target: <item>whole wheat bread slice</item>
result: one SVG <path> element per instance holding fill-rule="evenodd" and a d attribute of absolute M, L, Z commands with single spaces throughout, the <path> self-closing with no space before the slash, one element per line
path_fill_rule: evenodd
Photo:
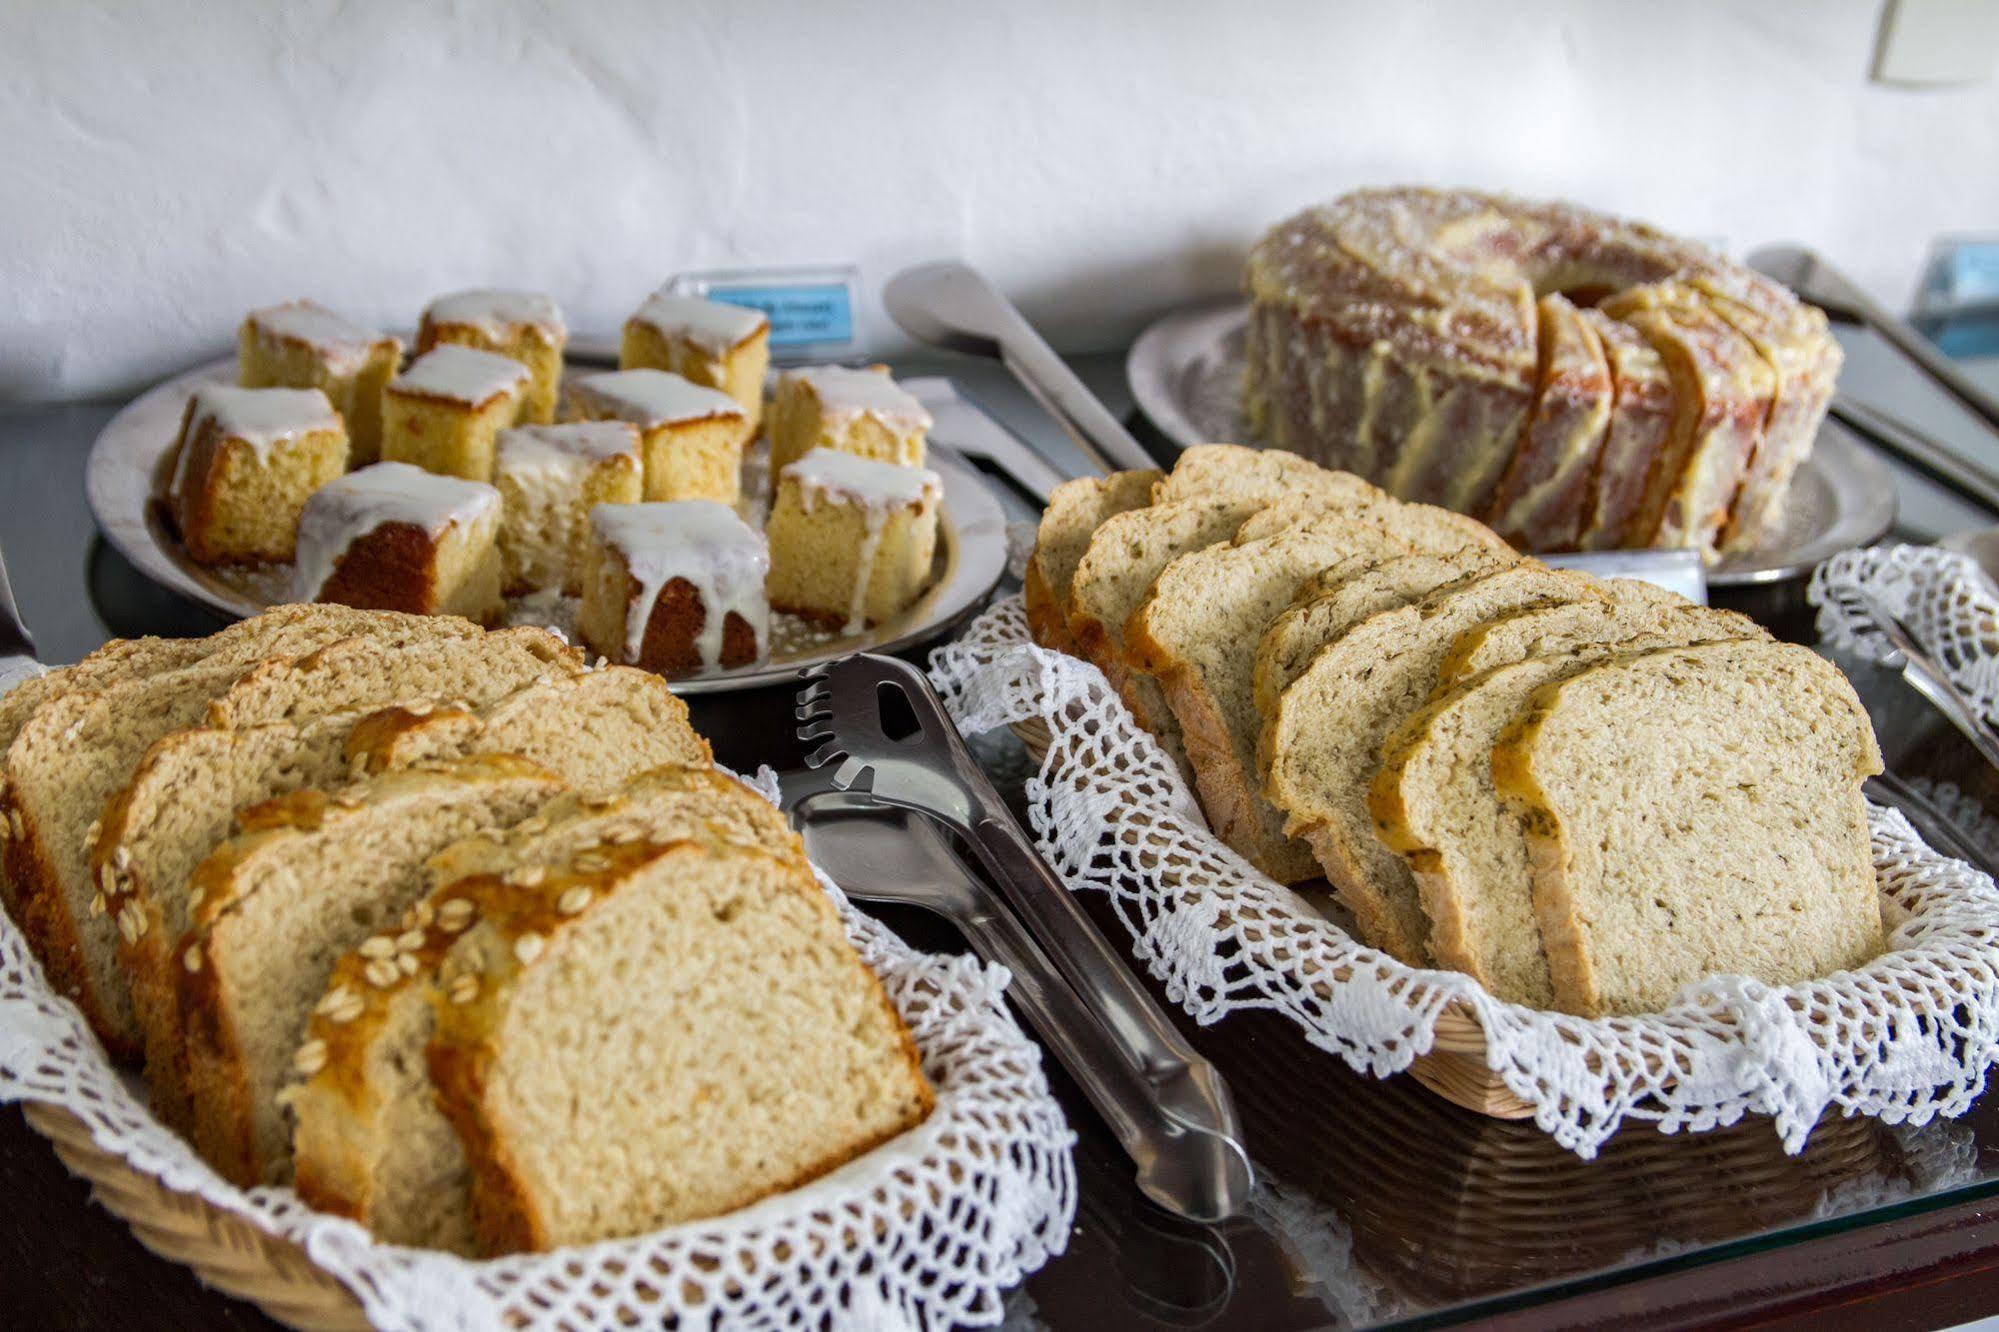
<path fill-rule="evenodd" d="M 1157 678 L 1181 728 L 1204 810 L 1215 833 L 1260 870 L 1286 884 L 1318 876 L 1309 850 L 1284 836 L 1281 816 L 1260 798 L 1253 774 L 1258 723 L 1253 700 L 1254 645 L 1265 628 L 1289 603 L 1301 584 L 1327 566 L 1357 554 L 1383 556 L 1408 551 L 1408 544 L 1363 517 L 1328 515 L 1267 539 L 1240 545 L 1221 543 L 1179 558 L 1162 571 L 1125 628 L 1126 650 L 1134 665 Z"/>
<path fill-rule="evenodd" d="M 1805 647 L 1767 641 L 1736 641 L 1618 656 L 1536 691 L 1492 754 L 1496 785 L 1525 821 L 1536 902 L 1558 1006 L 1583 1014 L 1651 1012 L 1668 1004 L 1685 985 L 1717 973 L 1743 974 L 1771 984 L 1793 983 L 1861 965 L 1882 948 L 1881 916 L 1861 783 L 1882 765 L 1867 715 L 1843 674 Z"/>
<path fill-rule="evenodd" d="M 277 1097 L 296 1067 L 312 1008 L 321 999 L 334 964 L 370 935 L 398 921 L 425 891 L 424 861 L 456 840 L 524 819 L 564 788 L 552 774 L 515 756 L 483 755 L 325 790 L 301 790 L 242 812 L 242 833 L 219 847 L 193 871 L 194 924 L 176 945 L 194 1144 L 211 1166 L 239 1185 L 282 1182 L 290 1175 L 289 1125 Z"/>
<path fill-rule="evenodd" d="M 1110 476 L 1078 478 L 1064 483 L 1053 490 L 1038 526 L 1035 547 L 1026 570 L 1023 593 L 1029 627 L 1035 641 L 1045 647 L 1073 653 L 1075 646 L 1068 629 L 1070 591 L 1077 567 L 1093 534 L 1109 517 L 1151 504 L 1152 491 L 1164 474 L 1156 470 L 1114 472 Z"/>
<path fill-rule="evenodd" d="M 434 1032 L 433 1006 L 453 996 L 439 987 L 438 963 L 471 919 L 471 899 L 457 894 L 455 883 L 476 874 L 522 878 L 603 846 L 710 836 L 734 845 L 756 846 L 803 862 L 803 846 L 777 809 L 735 780 L 706 766 L 658 768 L 638 776 L 607 798 L 561 795 L 503 834 L 468 839 L 437 854 L 425 868 L 434 889 L 388 935 L 393 940 L 420 931 L 416 970 L 381 988 L 367 979 L 374 959 L 356 950 L 339 960 L 306 1034 L 328 1051 L 324 1066 L 286 1093 L 294 1120 L 295 1187 L 309 1206 L 360 1221 L 381 1241 L 474 1254 L 469 1167 L 456 1134 L 440 1108 L 428 1075 L 425 1051 Z"/>
<path fill-rule="evenodd" d="M 440 641 L 484 633 L 469 621 L 346 610 L 331 615 L 286 608 L 216 634 L 209 654 L 191 665 L 59 694 L 36 709 L 5 752 L 3 797 L 14 832 L 9 865 L 23 909 L 23 924 L 52 985 L 78 1003 L 113 1057 L 134 1058 L 140 1050 L 140 1033 L 116 947 L 120 927 L 108 913 L 92 910 L 97 888 L 90 878 L 89 847 L 95 840 L 97 819 L 106 801 L 125 784 L 146 750 L 161 736 L 204 721 L 210 703 L 267 658 L 303 655 L 345 637 L 364 635 L 386 644 Z"/>
<path fill-rule="evenodd" d="M 528 894 L 496 877 L 460 881 L 477 914 L 439 969 L 449 1000 L 438 1006 L 430 1073 L 471 1164 L 475 1230 L 487 1253 L 537 1250 L 641 1233 L 672 1223 L 718 1215 L 815 1178 L 918 1124 L 935 1104 L 913 1042 L 875 977 L 855 954 L 828 899 L 796 859 L 707 839 L 607 845 L 552 867 Z"/>
<path fill-rule="evenodd" d="M 1501 1000 L 1547 1009 L 1555 999 L 1535 911 L 1524 829 L 1499 797 L 1490 770 L 1493 747 L 1535 690 L 1621 652 L 1745 637 L 1743 617 L 1690 604 L 1665 608 L 1616 595 L 1607 606 L 1585 601 L 1514 617 L 1572 615 L 1557 652 L 1497 662 L 1494 635 L 1487 633 L 1478 655 L 1485 667 L 1476 674 L 1440 683 L 1436 696 L 1386 740 L 1368 800 L 1381 840 L 1408 860 L 1430 928 L 1429 947 L 1437 964 L 1467 973 Z M 1581 620 L 1595 619 L 1595 641 L 1585 638 Z M 1545 646 L 1553 635 L 1544 631 L 1530 646 Z"/>
<path fill-rule="evenodd" d="M 1281 694 L 1276 709 L 1265 719 L 1259 752 L 1269 760 L 1264 794 L 1284 814 L 1287 833 L 1305 838 L 1340 895 L 1352 909 L 1366 941 L 1413 965 L 1429 964 L 1428 923 L 1407 863 L 1376 836 L 1366 798 L 1385 739 L 1430 698 L 1440 667 L 1460 633 L 1496 616 L 1530 606 L 1605 597 L 1601 584 L 1586 576 L 1524 564 L 1444 588 L 1421 602 L 1376 614 L 1329 643 Z"/>
<path fill-rule="evenodd" d="M 1300 490 L 1362 502 L 1388 499 L 1387 493 L 1356 475 L 1325 468 L 1291 452 L 1224 443 L 1188 446 L 1176 459 L 1173 469 L 1154 489 L 1152 502 L 1156 504 L 1210 496 L 1230 490 L 1252 490 L 1276 497 Z"/>

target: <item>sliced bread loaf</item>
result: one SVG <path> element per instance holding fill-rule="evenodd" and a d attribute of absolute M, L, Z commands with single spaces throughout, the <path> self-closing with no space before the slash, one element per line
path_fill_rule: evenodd
<path fill-rule="evenodd" d="M 433 856 L 425 872 L 436 888 L 370 950 L 376 952 L 422 935 L 412 949 L 419 965 L 383 986 L 369 981 L 389 979 L 378 959 L 357 949 L 336 963 L 326 994 L 316 1006 L 305 1044 L 327 1050 L 323 1067 L 285 1092 L 294 1120 L 295 1186 L 308 1205 L 363 1222 L 380 1241 L 475 1253 L 469 1173 L 463 1149 L 440 1107 L 427 1073 L 425 1052 L 434 1031 L 434 1005 L 464 995 L 466 987 L 440 992 L 437 965 L 473 916 L 477 904 L 455 884 L 476 874 L 498 876 L 520 892 L 536 892 L 548 867 L 564 865 L 599 847 L 710 837 L 735 845 L 756 846 L 803 861 L 803 847 L 775 807 L 736 781 L 706 766 L 661 768 L 641 775 L 606 799 L 565 793 L 504 834 L 469 839 Z"/>
<path fill-rule="evenodd" d="M 1280 694 L 1324 646 L 1369 616 L 1417 601 L 1444 586 L 1519 563 L 1521 558 L 1482 547 L 1468 547 L 1444 554 L 1406 553 L 1368 561 L 1351 561 L 1328 570 L 1301 586 L 1291 605 L 1278 615 L 1259 638 L 1252 667 L 1253 697 L 1260 718 L 1274 712 Z M 1267 756 L 1260 756 L 1256 772 L 1267 771 Z"/>
<path fill-rule="evenodd" d="M 634 1235 L 675 1222 L 719 1215 L 823 1174 L 921 1122 L 935 1103 L 913 1042 L 875 977 L 857 957 L 828 899 L 796 859 L 707 840 L 609 845 L 552 868 L 530 894 L 488 877 L 462 881 L 458 890 L 475 902 L 475 918 L 439 968 L 445 991 L 429 1056 L 430 1073 L 471 1164 L 474 1226 L 483 1250 L 499 1254 Z"/>
<path fill-rule="evenodd" d="M 1308 848 L 1285 838 L 1281 816 L 1260 797 L 1254 775 L 1258 722 L 1253 699 L 1254 645 L 1270 622 L 1288 605 L 1300 584 L 1329 565 L 1358 554 L 1382 557 L 1410 549 L 1403 541 L 1364 519 L 1332 514 L 1265 540 L 1239 545 L 1221 543 L 1177 559 L 1163 570 L 1125 628 L 1126 648 L 1134 666 L 1156 677 L 1181 728 L 1203 807 L 1216 834 L 1263 872 L 1287 884 L 1318 875 Z"/>
<path fill-rule="evenodd" d="M 1053 489 L 1038 527 L 1035 546 L 1025 574 L 1023 595 L 1030 631 L 1039 645 L 1063 651 L 1074 651 L 1074 642 L 1068 631 L 1069 597 L 1076 569 L 1096 529 L 1112 516 L 1151 504 L 1151 493 L 1163 474 L 1156 470 L 1117 472 L 1105 477 L 1079 477 Z"/>
<path fill-rule="evenodd" d="M 521 820 L 563 789 L 555 776 L 517 756 L 487 755 L 364 780 L 332 791 L 301 790 L 242 812 L 242 834 L 223 844 L 197 867 L 192 877 L 194 924 L 176 946 L 195 1146 L 220 1173 L 241 1185 L 284 1181 L 290 1172 L 289 1130 L 276 1098 L 295 1065 L 312 1007 L 321 999 L 334 964 L 371 934 L 398 920 L 426 889 L 423 866 L 428 857 L 459 839 Z"/>
<path fill-rule="evenodd" d="M 1572 628 L 1558 654 L 1492 664 L 1478 674 L 1446 684 L 1386 741 L 1368 799 L 1379 837 L 1408 861 L 1430 929 L 1429 948 L 1437 964 L 1467 973 L 1500 999 L 1545 1009 L 1556 1000 L 1535 912 L 1524 830 L 1497 794 L 1491 767 L 1492 748 L 1535 691 L 1617 653 L 1742 637 L 1743 617 L 1690 604 L 1663 610 L 1625 598 L 1606 606 L 1575 602 L 1559 611 L 1596 611 L 1602 636 L 1595 642 L 1580 641 Z M 1489 635 L 1482 656 L 1490 661 L 1493 646 Z"/>
<path fill-rule="evenodd" d="M 1861 783 L 1882 768 L 1869 719 L 1843 674 L 1805 647 L 1766 641 L 1734 641 L 1615 657 L 1536 691 L 1492 753 L 1496 785 L 1525 821 L 1538 912 L 1559 1007 L 1588 1015 L 1655 1011 L 1689 982 L 1718 973 L 1742 974 L 1773 984 L 1803 981 L 1862 964 L 1882 948 L 1880 909 Z"/>
<path fill-rule="evenodd" d="M 1586 576 L 1524 564 L 1444 588 L 1421 602 L 1373 615 L 1327 645 L 1280 696 L 1276 710 L 1265 719 L 1260 751 L 1270 759 L 1264 793 L 1285 815 L 1285 831 L 1308 840 L 1327 876 L 1354 912 L 1366 941 L 1413 965 L 1428 965 L 1428 924 L 1407 862 L 1377 839 L 1366 797 L 1386 737 L 1430 698 L 1441 665 L 1460 633 L 1497 615 L 1529 606 L 1605 597 L 1598 582 Z"/>
<path fill-rule="evenodd" d="M 88 852 L 102 807 L 128 780 L 148 747 L 162 736 L 203 721 L 210 703 L 267 658 L 304 655 L 343 637 L 366 636 L 382 644 L 439 642 L 483 633 L 469 621 L 341 610 L 340 614 L 273 612 L 215 635 L 208 655 L 191 665 L 61 694 L 37 708 L 6 751 L 4 797 L 16 836 L 10 845 L 10 865 L 24 909 L 24 925 L 53 986 L 76 1001 L 115 1057 L 130 1058 L 139 1053 L 140 1035 L 127 983 L 117 959 L 118 926 L 108 914 L 94 911 Z"/>
<path fill-rule="evenodd" d="M 634 668 L 613 665 L 578 675 L 539 681 L 482 707 L 446 706 L 424 710 L 391 708 L 364 720 L 354 729 L 347 751 L 359 774 L 389 771 L 427 760 L 450 759 L 481 752 L 516 753 L 547 768 L 583 794 L 615 789 L 636 773 L 667 763 L 705 765 L 713 759 L 707 741 L 692 729 L 685 704 L 657 674 Z"/>

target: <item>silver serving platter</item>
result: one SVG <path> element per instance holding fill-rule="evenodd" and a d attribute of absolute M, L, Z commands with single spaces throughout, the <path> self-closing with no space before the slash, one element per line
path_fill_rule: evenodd
<path fill-rule="evenodd" d="M 1737 586 L 1769 583 L 1802 577 L 1837 551 L 1877 541 L 1893 524 L 1896 510 L 1894 476 L 1884 461 L 1835 421 L 1823 423 L 1811 454 L 1793 479 L 1784 528 L 1760 549 L 1730 555 L 1706 572 L 1710 586 Z M 1173 312 L 1148 326 L 1127 357 L 1127 378 L 1136 402 L 1158 429 L 1180 446 L 1213 441 L 1254 441 L 1239 401 L 1249 306 L 1236 300 Z"/>
<path fill-rule="evenodd" d="M 169 589 L 230 615 L 248 616 L 285 601 L 290 565 L 211 570 L 192 561 L 178 537 L 161 503 L 172 464 L 172 454 L 187 399 L 199 383 L 233 381 L 236 360 L 228 358 L 198 367 L 157 385 L 122 409 L 95 439 L 86 467 L 86 495 L 93 514 L 108 542 L 147 577 Z M 930 589 L 902 615 L 857 635 L 813 633 L 787 616 L 773 615 L 772 651 L 766 660 L 752 666 L 705 672 L 670 682 L 676 691 L 689 694 L 735 690 L 788 681 L 803 667 L 860 650 L 894 652 L 945 635 L 983 605 L 1005 572 L 1007 557 L 1005 513 L 977 471 L 933 443 L 927 464 L 942 480 L 938 550 Z M 511 622 L 545 622 L 517 601 L 510 603 Z"/>

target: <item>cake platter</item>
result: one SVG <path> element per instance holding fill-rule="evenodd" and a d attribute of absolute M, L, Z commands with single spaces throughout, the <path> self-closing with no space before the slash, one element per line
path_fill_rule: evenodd
<path fill-rule="evenodd" d="M 207 568 L 191 559 L 166 515 L 163 500 L 186 399 L 200 383 L 233 382 L 237 363 L 232 356 L 190 370 L 150 389 L 116 414 L 95 439 L 86 466 L 86 499 L 107 542 L 147 577 L 172 591 L 232 616 L 249 616 L 289 599 L 290 565 Z M 938 546 L 929 589 L 901 615 L 855 635 L 827 632 L 781 612 L 771 616 L 771 649 L 766 659 L 751 666 L 705 672 L 671 681 L 676 692 L 693 694 L 734 690 L 790 681 L 802 667 L 858 651 L 894 652 L 946 635 L 986 601 L 1006 571 L 1005 512 L 975 469 L 933 442 L 926 462 L 943 484 Z M 574 598 L 509 598 L 506 624 L 539 624 L 564 630 L 573 641 Z M 756 497 L 763 479 L 755 465 L 746 467 L 746 492 Z"/>
<path fill-rule="evenodd" d="M 1732 554 L 1707 571 L 1709 585 L 1726 587 L 1771 583 L 1802 577 L 1836 552 L 1876 541 L 1890 529 L 1895 517 L 1894 475 L 1883 461 L 1837 422 L 1828 419 L 1820 428 L 1813 451 L 1794 477 L 1785 523 L 1772 540 L 1756 550 Z M 1175 311 L 1151 324 L 1135 343 L 1127 359 L 1127 378 L 1136 401 L 1154 426 L 1181 447 L 1203 442 L 1254 439 L 1239 402 L 1249 308 L 1244 301 L 1232 300 Z"/>

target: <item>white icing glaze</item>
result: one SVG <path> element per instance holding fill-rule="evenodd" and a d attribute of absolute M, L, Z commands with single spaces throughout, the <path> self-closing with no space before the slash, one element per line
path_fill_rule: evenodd
<path fill-rule="evenodd" d="M 567 330 L 558 306 L 552 297 L 541 292 L 495 289 L 475 289 L 450 294 L 434 300 L 424 313 L 424 323 L 465 325 L 479 329 L 483 335 L 494 341 L 505 340 L 514 328 L 529 327 L 540 329 L 551 342 L 565 339 Z"/>
<path fill-rule="evenodd" d="M 896 384 L 887 373 L 834 365 L 794 369 L 785 372 L 785 378 L 798 380 L 810 385 L 823 413 L 830 418 L 849 419 L 863 415 L 872 416 L 900 436 L 930 429 L 932 418 L 919 400 Z"/>
<path fill-rule="evenodd" d="M 788 479 L 798 486 L 800 507 L 809 515 L 821 499 L 829 496 L 859 508 L 864 516 L 864 537 L 858 552 L 847 620 L 841 632 L 852 635 L 865 628 L 866 599 L 875 560 L 887 523 L 896 510 L 914 508 L 941 494 L 941 479 L 930 470 L 872 460 L 820 446 L 780 471 L 780 484 Z"/>
<path fill-rule="evenodd" d="M 211 422 L 225 438 L 243 441 L 253 450 L 260 464 L 266 461 L 273 446 L 304 433 L 343 428 L 342 419 L 320 389 L 248 388 L 219 384 L 203 384 L 190 397 L 191 407 L 169 487 L 177 494 L 183 485 L 190 454 L 188 445 Z"/>
<path fill-rule="evenodd" d="M 300 516 L 292 595 L 296 601 L 315 601 L 352 541 L 389 522 L 417 525 L 438 539 L 452 526 L 470 527 L 482 521 L 496 521 L 502 498 L 491 485 L 434 474 L 404 462 L 380 462 L 350 473 L 323 486 L 307 499 Z"/>
<path fill-rule="evenodd" d="M 640 590 L 627 612 L 625 661 L 636 662 L 654 605 L 666 585 L 675 578 L 686 579 L 698 594 L 706 615 L 695 645 L 704 667 L 713 668 L 720 660 L 726 616 L 733 612 L 752 627 L 759 658 L 768 646 L 769 613 L 764 586 L 770 562 L 764 537 L 727 506 L 707 499 L 595 506 L 589 515 L 598 540 L 619 553 Z"/>
<path fill-rule="evenodd" d="M 414 360 L 389 386 L 391 392 L 448 400 L 477 407 L 526 383 L 531 376 L 527 368 L 513 359 L 490 352 L 452 344 L 438 345 Z"/>
<path fill-rule="evenodd" d="M 621 455 L 640 461 L 640 438 L 633 424 L 620 420 L 599 420 L 515 427 L 500 431 L 496 437 L 496 462 L 499 467 L 585 467 Z"/>
<path fill-rule="evenodd" d="M 383 335 L 369 331 L 310 301 L 298 301 L 253 311 L 248 318 L 264 336 L 305 344 L 319 354 L 335 374 L 348 374 L 360 369 L 374 345 L 387 339 Z"/>
<path fill-rule="evenodd" d="M 637 369 L 595 374 L 576 379 L 567 387 L 573 405 L 592 416 L 616 418 L 649 429 L 662 425 L 724 417 L 744 418 L 744 408 L 726 393 L 695 384 L 676 374 L 655 369 Z"/>
<path fill-rule="evenodd" d="M 663 336 L 681 338 L 718 360 L 765 328 L 769 320 L 761 311 L 698 298 L 670 295 L 662 291 L 650 297 L 633 316 L 636 321 L 651 326 Z"/>

